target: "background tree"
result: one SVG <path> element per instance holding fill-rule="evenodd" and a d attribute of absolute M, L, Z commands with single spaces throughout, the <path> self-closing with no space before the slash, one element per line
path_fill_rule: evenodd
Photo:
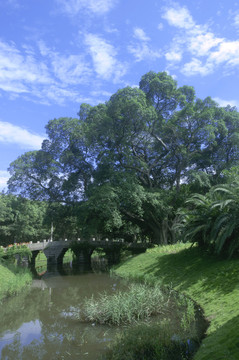
<path fill-rule="evenodd" d="M 50 227 L 45 225 L 46 210 L 48 206 L 45 202 L 29 200 L 19 196 L 9 195 L 1 193 L 0 198 L 0 241 L 1 245 L 6 245 L 14 243 L 42 240 L 50 237 Z"/>

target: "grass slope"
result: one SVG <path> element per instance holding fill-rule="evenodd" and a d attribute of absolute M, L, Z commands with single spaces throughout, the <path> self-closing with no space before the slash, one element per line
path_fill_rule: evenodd
<path fill-rule="evenodd" d="M 27 269 L 20 268 L 13 265 L 14 264 L 8 265 L 5 264 L 7 263 L 0 263 L 0 302 L 6 297 L 17 294 L 19 292 L 28 284 L 32 282 L 32 277 L 30 271 Z"/>
<path fill-rule="evenodd" d="M 156 281 L 160 280 L 163 285 L 171 287 L 191 297 L 204 309 L 205 315 L 210 322 L 206 337 L 203 341 L 201 346 L 194 358 L 196 360 L 239 360 L 239 259 L 223 260 L 201 253 L 197 247 L 190 248 L 190 244 L 178 244 L 155 248 L 149 250 L 145 253 L 127 260 L 127 261 L 114 269 L 114 273 L 122 277 L 130 279 L 146 279 L 149 281 Z"/>

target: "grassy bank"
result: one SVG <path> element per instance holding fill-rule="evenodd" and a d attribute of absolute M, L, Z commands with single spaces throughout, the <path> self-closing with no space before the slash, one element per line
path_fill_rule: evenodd
<path fill-rule="evenodd" d="M 32 277 L 31 272 L 27 269 L 18 267 L 13 264 L 7 264 L 7 262 L 3 262 L 5 263 L 0 263 L 0 302 L 5 298 L 16 294 L 20 292 L 27 284 L 31 283 L 32 279 Z"/>
<path fill-rule="evenodd" d="M 151 282 L 155 282 L 160 280 L 162 285 L 173 288 L 191 297 L 204 309 L 205 315 L 210 322 L 206 337 L 203 341 L 199 350 L 195 356 L 195 360 L 239 360 L 239 259 L 223 260 L 201 253 L 197 247 L 190 248 L 190 245 L 181 244 L 151 249 L 144 254 L 129 259 L 119 266 L 114 269 L 114 273 L 122 277 L 130 279 L 146 279 Z"/>

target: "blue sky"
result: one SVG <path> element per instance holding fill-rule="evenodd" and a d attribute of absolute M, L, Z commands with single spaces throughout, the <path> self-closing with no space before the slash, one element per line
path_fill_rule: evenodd
<path fill-rule="evenodd" d="M 0 167 L 0 189 L 4 187 L 8 177 L 7 169 L 10 163 L 26 151 L 39 149 L 45 134 L 45 126 L 49 120 L 63 116 L 76 117 L 81 103 L 85 102 L 94 105 L 105 101 L 120 88 L 127 86 L 137 86 L 142 75 L 151 70 L 156 72 L 166 71 L 176 79 L 179 85 L 194 85 L 198 97 L 203 98 L 210 96 L 222 106 L 229 104 L 239 107 L 239 2 L 230 0 L 225 1 L 193 0 L 195 1 L 116 0 L 0 0 Z"/>

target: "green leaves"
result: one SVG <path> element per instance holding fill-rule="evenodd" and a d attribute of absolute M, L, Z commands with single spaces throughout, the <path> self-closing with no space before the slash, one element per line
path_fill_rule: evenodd
<path fill-rule="evenodd" d="M 77 234 L 79 227 L 89 234 L 95 233 L 104 236 L 118 236 L 120 231 L 136 239 L 137 235 L 159 243 L 175 242 L 174 226 L 176 209 L 183 206 L 186 197 L 194 192 L 205 193 L 213 185 L 223 182 L 226 177 L 225 171 L 239 164 L 239 115 L 235 108 L 221 108 L 209 97 L 201 99 L 196 98 L 194 87 L 186 86 L 178 87 L 176 81 L 165 72 L 151 72 L 142 76 L 139 88 L 126 87 L 117 91 L 106 103 L 93 106 L 83 103 L 78 113 L 79 119 L 66 117 L 52 120 L 46 126 L 48 139 L 44 140 L 41 150 L 25 153 L 10 165 L 9 190 L 33 199 L 45 200 L 74 206 L 79 203 L 79 221 L 73 216 L 69 215 L 69 228 L 75 224 Z M 200 221 L 212 221 L 218 211 L 224 212 L 235 205 L 234 197 L 226 196 L 226 191 L 218 188 L 217 195 L 207 195 L 205 199 L 195 196 L 188 205 L 192 210 L 190 223 L 199 226 Z M 204 225 L 194 232 L 192 224 L 191 231 L 200 243 L 206 243 L 210 227 Z M 228 241 L 222 235 L 220 243 Z M 219 194 L 224 193 L 225 199 L 221 200 Z M 194 210 L 199 212 L 199 219 Z"/>
<path fill-rule="evenodd" d="M 18 243 L 23 242 L 42 240 L 45 238 L 49 238 L 50 228 L 46 227 L 44 222 L 47 208 L 47 204 L 43 202 L 28 200 L 24 198 L 11 195 L 1 194 L 0 197 L 0 209 L 4 211 L 0 211 L 0 233 L 1 245 L 6 245 L 15 243 L 14 241 Z"/>
<path fill-rule="evenodd" d="M 185 239 L 194 242 L 198 242 L 199 246 L 203 246 L 210 249 L 211 248 L 216 254 L 225 254 L 230 257 L 239 250 L 239 242 L 238 238 L 239 232 L 239 185 L 235 183 L 228 185 L 220 185 L 213 188 L 205 195 L 195 194 L 186 202 L 189 206 L 186 212 L 181 211 L 183 222 L 182 228 Z"/>

